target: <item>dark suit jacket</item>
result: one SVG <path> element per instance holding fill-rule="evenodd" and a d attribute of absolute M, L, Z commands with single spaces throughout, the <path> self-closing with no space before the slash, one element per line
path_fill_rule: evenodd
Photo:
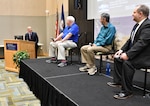
<path fill-rule="evenodd" d="M 32 32 L 31 39 L 29 39 L 29 33 L 26 33 L 25 36 L 25 40 L 32 41 L 36 43 L 37 46 L 38 40 L 39 42 L 38 36 L 36 32 Z"/>
<path fill-rule="evenodd" d="M 148 19 L 146 19 L 139 28 L 136 33 L 134 39 L 132 47 L 130 47 L 131 38 L 126 42 L 122 48 L 123 51 L 126 52 L 128 57 L 129 57 L 129 61 L 131 61 L 131 62 L 135 68 L 150 68 L 150 20 Z"/>

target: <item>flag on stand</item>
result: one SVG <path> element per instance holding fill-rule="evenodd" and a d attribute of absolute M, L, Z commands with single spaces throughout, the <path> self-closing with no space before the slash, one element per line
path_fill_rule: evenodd
<path fill-rule="evenodd" d="M 65 21 L 64 8 L 63 3 L 62 5 L 61 15 L 60 26 L 60 33 L 63 32 L 63 31 L 65 27 Z"/>
<path fill-rule="evenodd" d="M 57 6 L 56 13 L 56 17 L 55 30 L 55 36 L 56 38 L 59 34 L 59 21 L 58 23 L 59 19 L 58 8 L 58 4 Z"/>

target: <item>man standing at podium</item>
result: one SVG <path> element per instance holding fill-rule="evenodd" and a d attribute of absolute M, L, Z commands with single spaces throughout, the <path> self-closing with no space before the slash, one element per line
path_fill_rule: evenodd
<path fill-rule="evenodd" d="M 33 32 L 31 26 L 28 26 L 27 29 L 27 33 L 25 35 L 25 40 L 31 41 L 35 42 L 35 56 L 37 59 L 37 55 L 38 43 L 39 39 L 38 41 L 38 36 L 36 32 Z"/>

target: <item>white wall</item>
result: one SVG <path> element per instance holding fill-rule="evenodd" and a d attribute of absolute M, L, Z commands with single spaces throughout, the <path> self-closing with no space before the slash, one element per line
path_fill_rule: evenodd
<path fill-rule="evenodd" d="M 61 11 L 61 4 L 64 3 L 65 16 L 69 15 L 68 14 L 68 0 L 58 0 L 60 2 L 57 2 L 57 0 L 1 0 L 0 1 L 0 40 L 0 44 L 3 44 L 3 40 L 6 39 L 13 39 L 14 37 L 14 35 L 23 35 L 27 32 L 26 31 L 27 26 L 32 26 L 33 30 L 34 31 L 38 33 L 39 38 L 40 42 L 44 44 L 43 48 L 44 50 L 44 52 L 48 53 L 48 49 L 51 36 L 52 38 L 55 33 L 55 29 L 56 13 L 56 8 L 58 3 L 58 5 L 59 15 Z M 46 15 L 45 10 L 49 10 L 49 14 L 47 14 Z"/>

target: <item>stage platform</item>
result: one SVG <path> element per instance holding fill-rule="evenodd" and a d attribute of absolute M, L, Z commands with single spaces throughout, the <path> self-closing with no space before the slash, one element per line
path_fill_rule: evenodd
<path fill-rule="evenodd" d="M 86 75 L 88 74 L 84 72 L 79 72 L 78 68 L 82 66 L 83 65 L 76 64 L 70 65 L 63 68 L 60 68 L 56 66 L 58 65 L 53 63 L 49 64 L 45 62 L 48 59 L 34 59 L 32 60 L 26 60 L 22 61 L 21 65 L 20 74 L 19 76 L 24 79 L 24 80 L 28 85 L 29 87 L 33 92 L 41 101 L 41 106 L 111 106 L 149 106 L 150 102 L 150 98 L 143 98 L 142 95 L 143 91 L 138 88 L 141 88 L 137 86 L 143 86 L 144 76 L 144 72 L 140 71 L 137 71 L 134 78 L 134 84 L 138 85 L 134 88 L 134 95 L 133 97 L 126 100 L 117 100 L 113 98 L 113 95 L 119 91 L 121 90 L 118 88 L 112 88 L 106 85 L 107 82 L 113 80 L 109 77 L 106 77 L 105 74 L 101 75 L 101 76 L 97 74 L 93 76 Z M 148 75 L 148 79 L 150 82 L 150 75 Z M 150 85 L 149 81 L 147 85 Z"/>

